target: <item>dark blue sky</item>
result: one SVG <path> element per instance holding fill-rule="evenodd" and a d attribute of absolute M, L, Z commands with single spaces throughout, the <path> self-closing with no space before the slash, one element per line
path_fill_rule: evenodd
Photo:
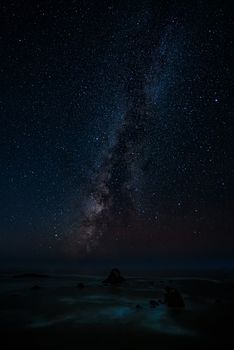
<path fill-rule="evenodd" d="M 129 1 L 52 1 L 27 2 L 9 1 L 1 4 L 1 70 L 0 104 L 1 116 L 0 180 L 1 202 L 0 251 L 2 258 L 15 259 L 103 259 L 116 257 L 126 259 L 167 258 L 231 259 L 234 241 L 232 212 L 233 208 L 233 65 L 233 19 L 228 1 L 140 1 L 134 4 Z"/>

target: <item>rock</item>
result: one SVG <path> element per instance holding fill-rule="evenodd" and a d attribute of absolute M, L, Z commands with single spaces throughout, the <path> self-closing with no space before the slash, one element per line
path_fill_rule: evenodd
<path fill-rule="evenodd" d="M 31 289 L 34 290 L 40 290 L 42 288 L 40 286 L 36 285 L 34 285 L 34 287 L 33 285 Z"/>
<path fill-rule="evenodd" d="M 85 287 L 84 283 L 81 282 L 77 284 L 77 288 L 83 289 Z"/>
<path fill-rule="evenodd" d="M 125 279 L 121 276 L 120 272 L 117 268 L 113 268 L 115 269 L 112 269 L 108 277 L 102 282 L 105 284 L 113 284 L 113 285 L 122 283 Z"/>
<path fill-rule="evenodd" d="M 221 299 L 215 299 L 215 304 L 220 304 L 222 302 Z"/>
<path fill-rule="evenodd" d="M 154 300 L 150 300 L 149 303 L 151 308 L 154 308 L 160 304 L 158 302 Z"/>
<path fill-rule="evenodd" d="M 176 307 L 180 308 L 185 306 L 184 303 L 183 297 L 182 296 L 177 289 L 169 287 L 165 287 L 166 292 L 165 297 L 165 304 L 166 304 L 170 307 Z"/>

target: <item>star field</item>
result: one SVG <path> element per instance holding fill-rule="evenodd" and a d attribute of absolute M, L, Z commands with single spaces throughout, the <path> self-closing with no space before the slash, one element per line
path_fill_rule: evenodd
<path fill-rule="evenodd" d="M 232 64 L 233 42 L 233 19 L 228 1 L 140 1 L 133 5 L 130 1 L 62 1 L 38 1 L 27 3 L 9 1 L 1 5 L 1 91 L 0 100 L 1 122 L 1 207 L 0 252 L 3 257 L 22 257 L 79 259 L 93 257 L 103 258 L 116 257 L 152 258 L 185 257 L 221 259 L 231 258 L 234 240 L 232 215 L 233 203 L 233 97 L 233 69 Z"/>

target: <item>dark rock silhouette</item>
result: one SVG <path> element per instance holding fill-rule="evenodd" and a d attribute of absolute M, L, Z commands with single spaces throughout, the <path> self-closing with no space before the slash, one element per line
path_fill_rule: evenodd
<path fill-rule="evenodd" d="M 112 269 L 108 277 L 102 282 L 105 284 L 113 284 L 113 285 L 122 283 L 122 282 L 126 280 L 121 276 L 120 272 L 117 268 L 113 268 L 115 269 Z"/>
<path fill-rule="evenodd" d="M 24 273 L 22 274 L 17 274 L 12 277 L 15 278 L 45 278 L 49 277 L 49 276 L 45 274 L 35 273 Z"/>
<path fill-rule="evenodd" d="M 149 303 L 151 308 L 154 308 L 160 304 L 158 302 L 154 300 L 150 300 Z"/>
<path fill-rule="evenodd" d="M 214 303 L 215 301 L 215 304 L 220 304 L 222 302 L 221 299 L 215 299 Z"/>
<path fill-rule="evenodd" d="M 37 291 L 35 290 L 40 290 L 42 288 L 40 286 L 36 285 L 34 285 L 34 287 L 33 285 L 31 289 Z"/>
<path fill-rule="evenodd" d="M 165 287 L 166 292 L 164 296 L 164 303 L 166 304 L 170 307 L 176 307 L 180 308 L 185 306 L 184 303 L 183 297 L 182 296 L 177 289 L 170 287 Z"/>
<path fill-rule="evenodd" d="M 84 283 L 81 282 L 77 284 L 77 288 L 83 289 L 85 287 Z"/>

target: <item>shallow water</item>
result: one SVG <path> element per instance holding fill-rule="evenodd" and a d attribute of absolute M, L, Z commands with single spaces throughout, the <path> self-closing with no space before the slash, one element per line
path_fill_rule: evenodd
<path fill-rule="evenodd" d="M 233 305 L 234 285 L 232 280 L 213 278 L 156 278 L 152 279 L 136 278 L 129 278 L 120 286 L 104 286 L 101 282 L 103 276 L 52 276 L 48 278 L 22 278 L 15 279 L 10 276 L 0 277 L 0 325 L 1 331 L 8 331 L 21 330 L 25 331 L 36 330 L 40 331 L 69 330 L 80 331 L 90 327 L 115 330 L 122 330 L 138 334 L 147 332 L 154 336 L 162 335 L 173 337 L 190 339 L 192 342 L 201 338 L 214 342 L 214 337 L 219 336 L 229 343 L 233 341 L 228 338 L 231 329 L 231 325 L 234 320 Z M 185 303 L 185 309 L 170 309 L 164 303 L 153 308 L 149 305 L 150 300 L 163 300 L 164 289 L 166 285 L 174 286 L 182 293 Z M 85 283 L 85 288 L 81 289 L 76 287 L 79 282 Z M 32 285 L 39 285 L 41 290 L 31 290 Z M 213 334 L 218 330 L 219 334 Z M 140 308 L 135 307 L 140 304 Z"/>

